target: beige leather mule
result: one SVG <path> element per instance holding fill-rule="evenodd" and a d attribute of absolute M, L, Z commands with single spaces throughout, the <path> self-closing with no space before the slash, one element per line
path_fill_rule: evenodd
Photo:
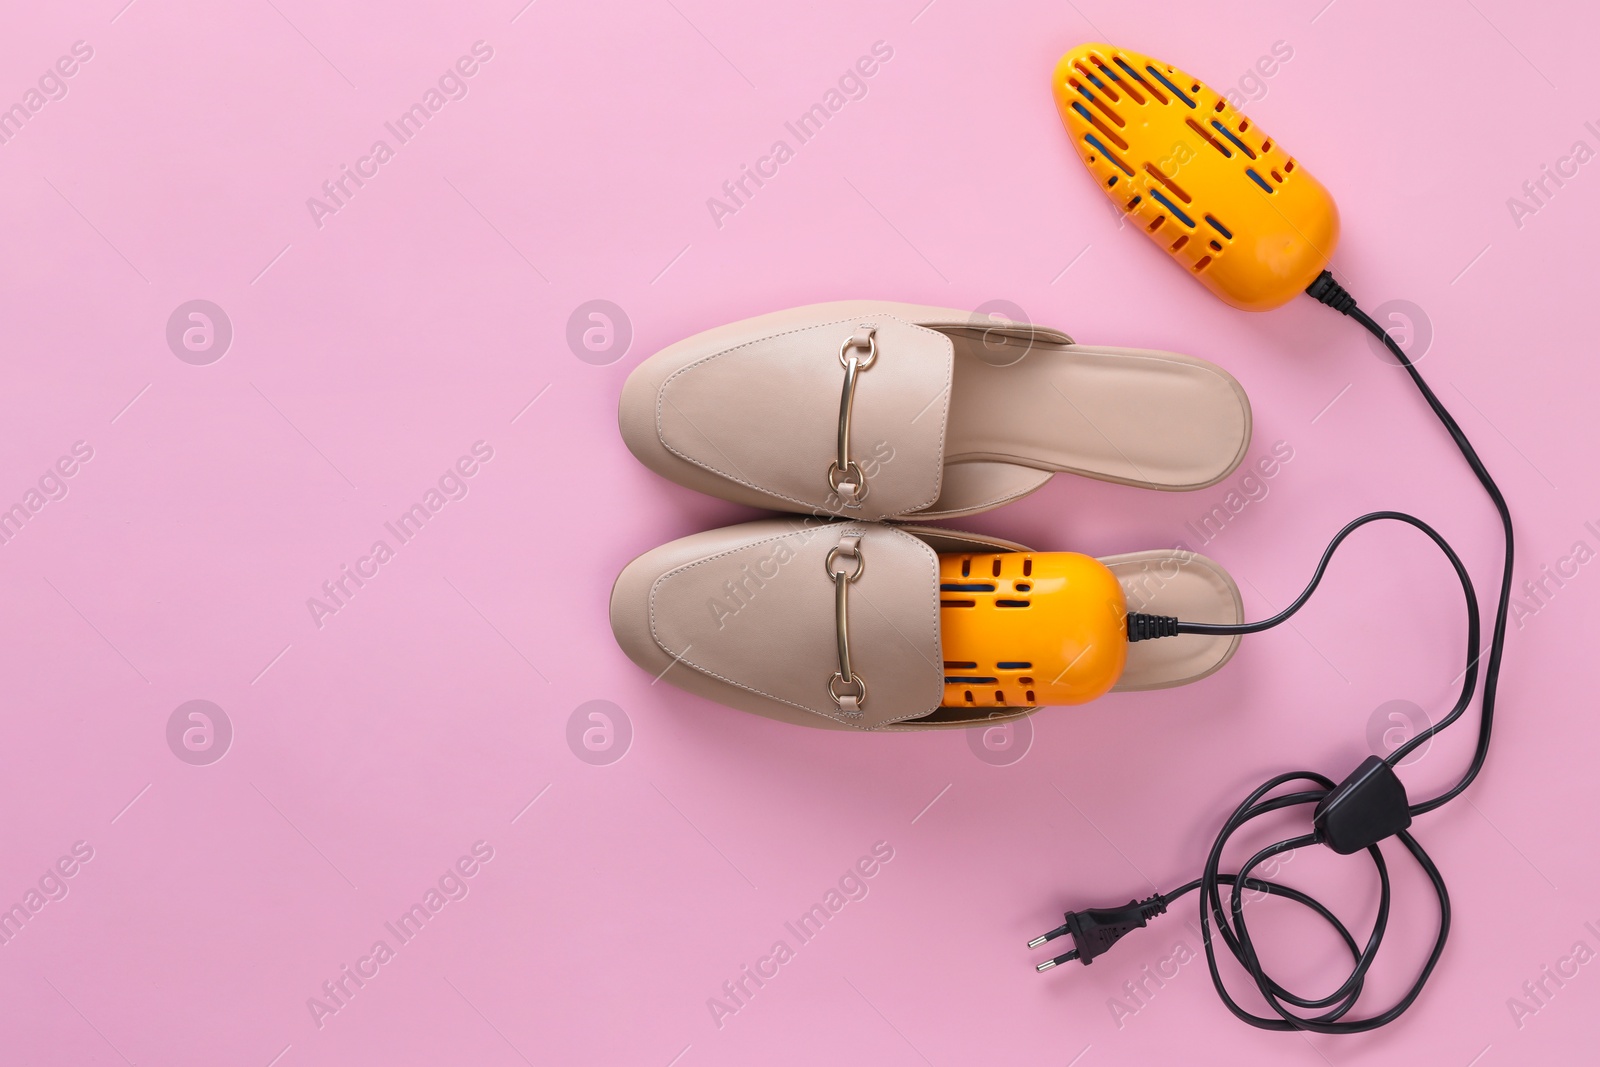
<path fill-rule="evenodd" d="M 648 674 L 725 705 L 800 725 L 863 730 L 944 728 L 1017 719 L 1038 710 L 1027 693 L 1014 689 L 1014 705 L 997 707 L 950 704 L 940 631 L 941 595 L 938 553 L 977 553 L 986 559 L 1030 551 L 1012 542 L 916 524 L 905 526 L 787 516 L 692 535 L 647 552 L 625 567 L 612 590 L 610 613 L 615 636 L 626 654 Z M 1244 617 L 1237 587 L 1220 565 L 1176 548 L 1103 558 L 1122 586 L 1128 609 L 1199 622 L 1238 623 Z M 1116 692 L 1164 688 L 1198 680 L 1219 669 L 1233 654 L 1239 638 L 1183 635 L 1130 644 Z"/>
<path fill-rule="evenodd" d="M 1215 484 L 1236 469 L 1250 441 L 1251 409 L 1242 388 L 1225 370 L 1199 359 L 1165 352 L 1078 345 L 1060 330 L 983 318 L 956 310 L 877 301 L 852 301 L 795 308 L 708 330 L 667 347 L 635 368 L 624 386 L 619 407 L 620 430 L 629 448 L 644 464 L 673 481 L 718 497 L 769 509 L 861 519 L 940 519 L 985 511 L 1035 491 L 1057 471 L 1161 490 L 1191 490 Z"/>

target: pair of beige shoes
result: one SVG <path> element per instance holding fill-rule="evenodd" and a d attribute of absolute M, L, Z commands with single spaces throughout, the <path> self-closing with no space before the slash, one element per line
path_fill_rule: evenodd
<path fill-rule="evenodd" d="M 1060 331 L 940 308 L 853 300 L 791 309 L 712 329 L 676 343 L 641 363 L 624 385 L 618 413 L 622 436 L 638 460 L 673 481 L 723 499 L 793 513 L 685 537 L 641 555 L 623 570 L 612 591 L 610 619 L 619 645 L 644 671 L 719 703 L 800 725 L 857 729 L 958 727 L 1017 718 L 1038 709 L 1030 704 L 1002 708 L 945 706 L 938 553 L 965 553 L 985 568 L 1031 550 L 1011 542 L 925 524 L 983 512 L 1036 491 L 1058 471 L 1170 492 L 1213 486 L 1237 468 L 1250 442 L 1251 408 L 1238 382 L 1224 370 L 1200 359 L 1164 352 L 1078 345 Z M 1122 584 L 1131 609 L 1204 622 L 1242 621 L 1238 587 L 1215 562 L 1177 547 L 1103 558 Z M 1235 651 L 1237 637 L 1181 636 L 1131 645 L 1117 691 L 1163 688 L 1196 680 L 1217 670 Z"/>

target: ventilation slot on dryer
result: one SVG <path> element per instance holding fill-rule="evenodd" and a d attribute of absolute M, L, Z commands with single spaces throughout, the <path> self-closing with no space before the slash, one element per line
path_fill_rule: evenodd
<path fill-rule="evenodd" d="M 1116 131 L 1106 125 L 1085 107 L 1080 103 L 1074 102 L 1072 106 L 1075 112 L 1120 149 L 1126 150 L 1130 145 Z"/>
<path fill-rule="evenodd" d="M 1121 97 L 1107 83 L 1083 67 L 1082 63 L 1076 63 L 1073 68 L 1098 91 L 1091 93 L 1076 79 L 1069 80 L 1069 84 L 1092 103 L 1116 125 L 1120 128 L 1126 124 L 1123 118 L 1107 102 L 1121 102 Z"/>
<path fill-rule="evenodd" d="M 1191 118 L 1186 120 L 1186 124 L 1208 144 L 1225 158 L 1231 158 L 1233 153 L 1225 146 L 1217 140 L 1197 122 Z"/>
<path fill-rule="evenodd" d="M 1186 204 L 1192 202 L 1190 195 L 1153 163 L 1145 162 L 1144 167 L 1145 171 L 1159 182 Z"/>
<path fill-rule="evenodd" d="M 1188 228 L 1193 229 L 1195 225 L 1194 221 L 1189 216 L 1173 203 L 1158 190 L 1151 190 L 1151 196 L 1169 210 L 1175 218 Z"/>
<path fill-rule="evenodd" d="M 1121 97 L 1106 81 L 1101 79 L 1096 73 L 1089 70 L 1081 61 L 1073 64 L 1073 69 L 1075 70 L 1109 100 L 1113 102 L 1120 102 Z M 1123 124 L 1119 117 L 1113 116 L 1119 125 Z"/>
<path fill-rule="evenodd" d="M 1136 103 L 1142 105 L 1146 103 L 1145 99 L 1141 93 L 1131 84 L 1122 80 L 1116 72 L 1108 67 L 1103 59 L 1097 55 L 1091 55 L 1091 59 L 1101 74 L 1111 81 L 1116 82 L 1129 97 Z"/>
<path fill-rule="evenodd" d="M 1192 109 L 1197 107 L 1196 102 L 1187 95 L 1152 66 L 1147 65 L 1146 70 L 1150 74 L 1175 97 Z"/>
<path fill-rule="evenodd" d="M 1152 85 L 1136 72 L 1130 64 L 1122 56 L 1117 56 L 1114 61 L 1132 80 L 1136 82 L 1149 92 L 1154 99 L 1164 105 L 1169 103 L 1168 99 L 1159 89 Z"/>
<path fill-rule="evenodd" d="M 1097 150 L 1121 170 L 1126 176 L 1132 177 L 1135 173 L 1123 160 L 1108 149 L 1092 134 L 1084 134 L 1084 141 Z"/>
<path fill-rule="evenodd" d="M 1218 121 L 1214 119 L 1209 124 L 1242 151 L 1246 156 L 1252 160 L 1256 158 L 1256 153 L 1232 131 Z M 1240 128 L 1242 130 L 1248 127 L 1248 122 L 1241 121 Z"/>

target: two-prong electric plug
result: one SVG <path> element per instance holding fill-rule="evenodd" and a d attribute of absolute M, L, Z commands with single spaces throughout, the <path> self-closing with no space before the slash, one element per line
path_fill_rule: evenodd
<path fill-rule="evenodd" d="M 1027 943 L 1030 950 L 1064 935 L 1070 935 L 1075 946 L 1072 950 L 1037 965 L 1035 970 L 1042 972 L 1069 961 L 1078 960 L 1087 965 L 1133 929 L 1145 927 L 1150 919 L 1166 912 L 1167 902 L 1160 893 L 1142 901 L 1134 900 L 1121 907 L 1065 912 L 1063 925 Z"/>

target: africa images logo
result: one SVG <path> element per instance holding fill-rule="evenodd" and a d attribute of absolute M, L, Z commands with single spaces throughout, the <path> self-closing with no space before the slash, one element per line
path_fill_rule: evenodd
<path fill-rule="evenodd" d="M 813 940 L 849 903 L 863 901 L 870 892 L 870 883 L 895 856 L 895 850 L 889 842 L 882 840 L 873 843 L 870 855 L 862 855 L 823 893 L 822 897 L 796 919 L 784 923 L 785 936 L 774 941 L 767 953 L 756 959 L 755 963 L 742 965 L 737 975 L 723 983 L 720 996 L 707 997 L 706 1004 L 712 1021 L 719 1031 L 726 1025 L 727 1020 L 747 1008 L 756 994 L 781 973 L 781 969 L 796 958 L 798 950 Z"/>
<path fill-rule="evenodd" d="M 69 482 L 95 455 L 94 450 L 88 442 L 80 440 L 73 443 L 69 454 L 63 454 L 41 474 L 36 483 L 25 490 L 16 501 L 8 506 L 0 501 L 0 545 L 9 544 L 36 515 L 49 503 L 65 499 L 70 490 Z"/>
<path fill-rule="evenodd" d="M 420 133 L 426 124 L 450 102 L 464 99 L 469 93 L 469 82 L 495 54 L 493 47 L 482 39 L 471 45 L 470 55 L 462 55 L 425 90 L 420 99 L 401 112 L 394 120 L 385 122 L 383 126 L 395 143 L 381 137 L 374 140 L 366 154 L 356 159 L 354 165 L 341 164 L 339 175 L 322 183 L 322 196 L 310 196 L 305 203 L 312 221 L 319 230 L 324 227 L 326 217 L 338 214 L 367 182 L 377 177 L 381 168 L 395 158 L 398 148 L 407 144 Z"/>
<path fill-rule="evenodd" d="M 71 44 L 70 54 L 63 54 L 37 78 L 36 85 L 26 89 L 17 101 L 8 106 L 0 103 L 0 145 L 8 144 L 48 103 L 64 99 L 69 91 L 68 83 L 95 54 L 93 47 L 82 39 Z"/>
<path fill-rule="evenodd" d="M 470 855 L 462 854 L 425 890 L 420 899 L 383 926 L 389 936 L 376 939 L 367 953 L 357 958 L 353 965 L 343 964 L 336 975 L 322 983 L 321 994 L 307 997 L 306 1006 L 317 1028 L 322 1029 L 329 1018 L 348 1008 L 357 994 L 382 973 L 382 969 L 395 958 L 399 949 L 414 940 L 450 903 L 464 900 L 470 892 L 471 882 L 496 855 L 493 846 L 485 840 L 479 840 L 471 846 Z"/>
<path fill-rule="evenodd" d="M 394 559 L 398 549 L 417 537 L 426 525 L 450 502 L 463 500 L 470 491 L 470 482 L 495 455 L 493 447 L 483 439 L 471 445 L 470 455 L 463 454 L 439 476 L 435 486 L 430 486 L 418 501 L 392 521 L 387 521 L 382 525 L 395 542 L 392 546 L 387 539 L 377 538 L 370 547 L 368 553 L 357 558 L 354 565 L 341 564 L 338 576 L 323 582 L 321 589 L 323 596 L 308 596 L 306 603 L 311 620 L 317 629 L 323 629 L 327 617 L 336 615 L 350 604 L 358 591 L 382 572 L 383 567 Z"/>
<path fill-rule="evenodd" d="M 721 195 L 707 198 L 706 205 L 712 221 L 719 231 L 725 224 L 725 219 L 738 213 L 767 182 L 777 177 L 781 168 L 795 157 L 796 150 L 820 134 L 826 125 L 851 102 L 864 99 L 869 93 L 868 81 L 895 56 L 893 47 L 883 39 L 871 45 L 870 54 L 862 55 L 840 75 L 835 86 L 828 88 L 819 100 L 790 121 L 784 123 L 785 132 L 795 141 L 792 146 L 787 138 L 778 138 L 769 147 L 767 152 L 756 159 L 754 165 L 741 164 L 739 175 L 722 183 Z"/>

